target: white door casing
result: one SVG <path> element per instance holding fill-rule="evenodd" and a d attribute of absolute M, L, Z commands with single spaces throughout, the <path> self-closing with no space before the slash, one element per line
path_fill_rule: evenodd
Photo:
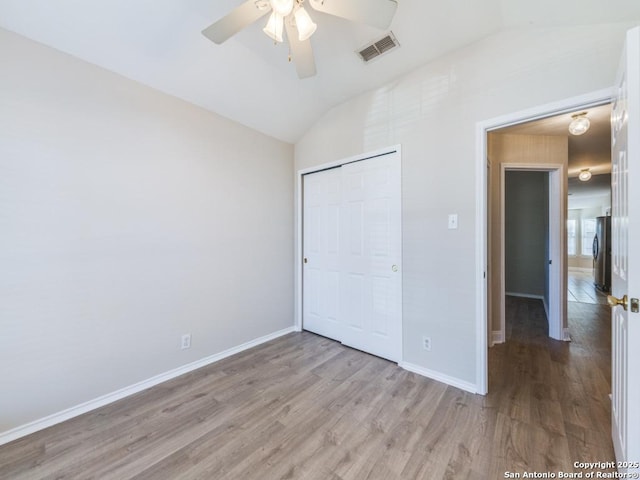
<path fill-rule="evenodd" d="M 640 188 L 636 188 L 640 181 L 640 26 L 628 32 L 613 94 L 612 121 L 612 271 L 612 298 L 640 298 L 640 255 L 631 248 L 640 246 Z M 631 311 L 631 301 L 628 309 L 616 305 L 612 310 L 612 433 L 615 452 L 620 472 L 638 473 L 638 469 L 627 468 L 624 462 L 640 462 L 640 384 L 637 380 L 637 373 L 640 368 L 640 313 Z"/>
<path fill-rule="evenodd" d="M 359 161 L 351 161 L 332 169 L 303 175 L 303 260 L 302 317 L 304 329 L 338 340 L 349 346 L 395 361 L 400 361 L 402 356 L 401 255 L 401 176 L 399 151 Z"/>

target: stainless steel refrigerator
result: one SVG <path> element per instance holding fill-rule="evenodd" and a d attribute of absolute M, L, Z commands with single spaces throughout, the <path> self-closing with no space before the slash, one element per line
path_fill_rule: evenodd
<path fill-rule="evenodd" d="M 611 216 L 602 216 L 596 218 L 596 231 L 593 242 L 594 283 L 597 288 L 605 292 L 609 292 L 611 285 Z"/>

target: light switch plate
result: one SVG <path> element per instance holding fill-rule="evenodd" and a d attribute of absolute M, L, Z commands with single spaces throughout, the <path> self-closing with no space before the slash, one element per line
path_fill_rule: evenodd
<path fill-rule="evenodd" d="M 448 219 L 448 228 L 451 229 L 457 229 L 458 227 L 458 215 L 456 214 L 449 214 Z"/>

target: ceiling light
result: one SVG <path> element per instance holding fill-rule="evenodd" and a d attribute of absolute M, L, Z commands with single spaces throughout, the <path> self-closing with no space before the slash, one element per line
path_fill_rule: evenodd
<path fill-rule="evenodd" d="M 242 0 L 235 0 L 240 4 L 202 31 L 204 36 L 218 45 L 222 44 L 249 25 L 267 16 L 271 17 L 262 30 L 277 43 L 287 40 L 289 53 L 289 61 L 294 61 L 299 79 L 304 79 L 316 75 L 315 60 L 310 38 L 316 32 L 317 26 L 309 15 L 311 12 L 304 3 L 308 2 L 309 8 L 323 15 L 327 15 L 385 30 L 389 27 L 396 13 L 398 0 Z"/>
<path fill-rule="evenodd" d="M 296 25 L 299 35 L 299 40 L 304 41 L 308 39 L 316 30 L 317 26 L 312 20 L 310 16 L 301 5 L 295 12 L 294 17 L 295 17 Z"/>
<path fill-rule="evenodd" d="M 263 32 L 275 41 L 282 43 L 283 41 L 283 30 L 284 22 L 283 17 L 274 11 L 270 16 L 266 26 L 263 28 Z"/>
<path fill-rule="evenodd" d="M 569 126 L 569 132 L 573 135 L 580 135 L 584 134 L 588 130 L 590 126 L 590 122 L 588 118 L 586 118 L 587 112 L 584 112 L 572 115 L 573 119 Z"/>
<path fill-rule="evenodd" d="M 294 5 L 294 0 L 270 0 L 271 5 L 274 12 L 275 12 L 282 17 L 286 17 L 292 12 Z"/>
<path fill-rule="evenodd" d="M 581 170 L 578 176 L 579 180 L 585 182 L 591 179 L 592 175 L 592 174 L 588 168 Z"/>

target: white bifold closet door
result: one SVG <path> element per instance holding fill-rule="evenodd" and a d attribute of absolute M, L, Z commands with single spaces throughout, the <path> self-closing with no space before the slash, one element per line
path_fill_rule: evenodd
<path fill-rule="evenodd" d="M 402 352 L 401 275 L 401 184 L 400 154 L 396 152 L 347 164 L 335 168 L 305 175 L 303 179 L 304 210 L 303 215 L 303 329 L 341 341 L 346 345 L 395 361 L 400 361 Z"/>

